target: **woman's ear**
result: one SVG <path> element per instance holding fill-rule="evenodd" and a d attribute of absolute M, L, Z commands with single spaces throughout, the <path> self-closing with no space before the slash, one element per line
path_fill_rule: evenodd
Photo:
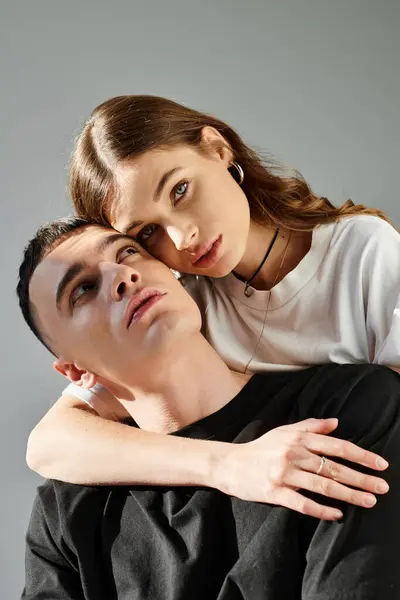
<path fill-rule="evenodd" d="M 228 143 L 219 131 L 209 125 L 202 128 L 201 136 L 201 140 L 200 144 L 203 150 L 212 156 L 224 162 L 227 168 L 231 165 L 234 158 L 233 152 Z"/>
<path fill-rule="evenodd" d="M 80 386 L 86 389 L 92 388 L 97 382 L 97 376 L 94 374 L 84 369 L 82 369 L 77 365 L 71 361 L 67 361 L 63 359 L 57 358 L 53 364 L 53 368 L 76 385 Z"/>

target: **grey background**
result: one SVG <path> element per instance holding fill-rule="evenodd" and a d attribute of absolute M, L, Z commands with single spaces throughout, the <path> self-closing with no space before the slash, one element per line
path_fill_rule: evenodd
<path fill-rule="evenodd" d="M 74 134 L 93 107 L 110 96 L 126 93 L 148 93 L 164 95 L 218 115 L 236 127 L 251 144 L 269 151 L 287 164 L 299 168 L 317 191 L 338 202 L 348 198 L 385 209 L 398 225 L 400 221 L 398 189 L 400 122 L 399 116 L 400 90 L 400 3 L 396 0 L 217 0 L 78 1 L 36 0 L 0 1 L 0 95 L 1 309 L 1 420 L 0 451 L 2 488 L 1 495 L 0 598 L 7 600 L 18 597 L 23 587 L 24 537 L 35 487 L 41 480 L 25 467 L 25 446 L 28 433 L 63 387 L 63 382 L 51 368 L 51 357 L 37 344 L 20 318 L 14 295 L 16 273 L 23 245 L 41 222 L 70 212 L 66 183 L 66 166 Z"/>

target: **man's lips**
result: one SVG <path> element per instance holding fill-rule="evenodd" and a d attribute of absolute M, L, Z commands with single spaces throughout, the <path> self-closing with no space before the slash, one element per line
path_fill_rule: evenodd
<path fill-rule="evenodd" d="M 205 268 L 210 266 L 215 263 L 219 256 L 219 249 L 221 245 L 222 239 L 222 233 L 210 242 L 201 245 L 196 251 L 192 261 L 192 265 L 199 268 Z"/>
<path fill-rule="evenodd" d="M 129 301 L 126 308 L 124 321 L 126 328 L 129 328 L 132 323 L 140 319 L 145 312 L 166 294 L 154 289 L 145 288 L 135 293 Z"/>

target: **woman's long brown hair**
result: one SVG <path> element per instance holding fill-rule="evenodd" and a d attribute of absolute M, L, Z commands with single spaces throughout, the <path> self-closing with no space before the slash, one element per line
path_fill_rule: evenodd
<path fill-rule="evenodd" d="M 220 120 L 164 98 L 142 95 L 113 97 L 96 108 L 78 136 L 70 167 L 70 185 L 75 208 L 79 216 L 104 224 L 110 224 L 110 209 L 117 186 L 115 175 L 119 162 L 138 156 L 151 149 L 186 144 L 199 149 L 203 127 L 210 126 L 218 130 L 232 150 L 235 159 L 241 166 L 244 172 L 242 188 L 248 199 L 252 218 L 259 222 L 273 224 L 292 230 L 312 230 L 315 226 L 332 222 L 344 217 L 356 215 L 372 215 L 388 220 L 381 210 L 358 205 L 349 200 L 337 208 L 326 198 L 315 195 L 309 185 L 299 173 L 286 175 L 271 161 L 263 160 L 256 152 L 246 145 L 236 131 Z"/>

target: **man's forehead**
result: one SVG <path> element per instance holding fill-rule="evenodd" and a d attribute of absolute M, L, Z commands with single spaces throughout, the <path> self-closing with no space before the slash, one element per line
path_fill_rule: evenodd
<path fill-rule="evenodd" d="M 70 264 L 74 262 L 78 259 L 80 262 L 85 261 L 92 257 L 95 259 L 99 258 L 109 246 L 121 240 L 123 240 L 139 246 L 133 239 L 120 233 L 115 230 L 96 225 L 91 225 L 76 233 L 73 233 L 52 249 L 42 261 L 51 260 Z"/>
<path fill-rule="evenodd" d="M 50 258 L 52 254 L 61 257 L 72 258 L 72 255 L 83 250 L 90 252 L 95 252 L 98 254 L 101 249 L 103 240 L 107 240 L 119 235 L 115 230 L 106 228 L 98 225 L 89 225 L 76 232 L 72 232 L 68 235 L 47 254 L 46 258 Z"/>

